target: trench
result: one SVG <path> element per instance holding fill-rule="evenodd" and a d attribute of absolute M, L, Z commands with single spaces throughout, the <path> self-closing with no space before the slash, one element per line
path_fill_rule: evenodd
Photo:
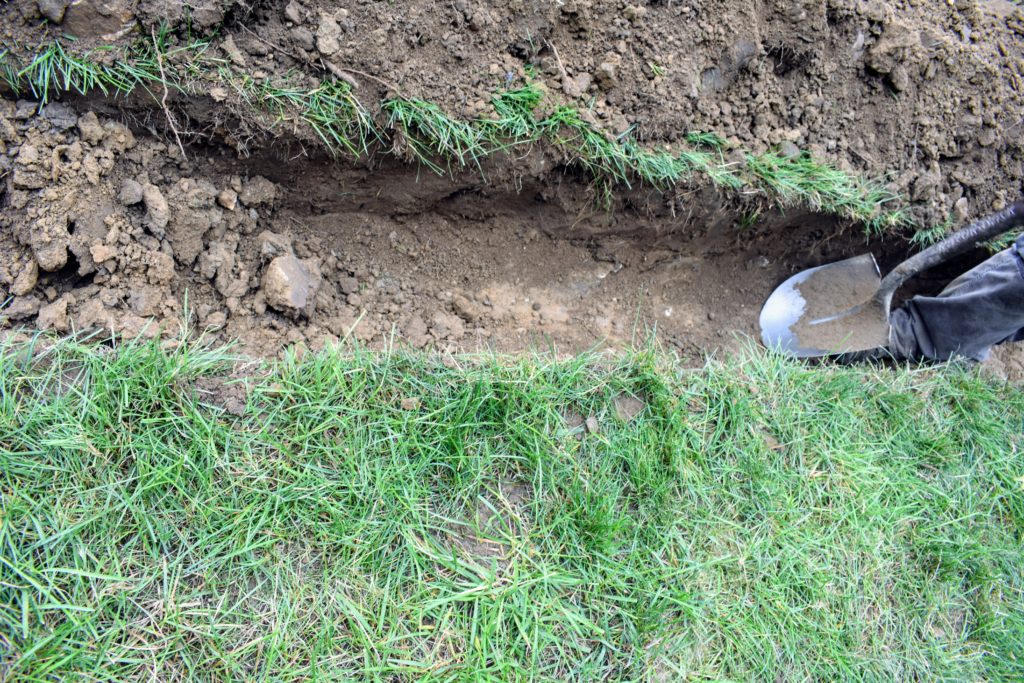
<path fill-rule="evenodd" d="M 81 265 L 90 258 L 77 250 L 57 272 L 42 272 L 32 294 L 40 315 L 7 322 L 78 331 L 99 328 L 119 335 L 173 333 L 183 320 L 251 355 L 268 356 L 294 345 L 314 348 L 351 339 L 371 348 L 401 346 L 455 353 L 543 349 L 566 355 L 596 348 L 621 348 L 656 340 L 692 361 L 757 340 L 759 308 L 776 285 L 802 269 L 872 250 L 885 270 L 909 252 L 899 237 L 868 240 L 857 225 L 820 213 L 765 211 L 755 214 L 707 187 L 687 187 L 669 195 L 638 187 L 617 192 L 611 206 L 600 205 L 587 178 L 541 153 L 496 159 L 483 167 L 438 173 L 385 156 L 355 163 L 320 156 L 284 137 L 247 155 L 213 141 L 190 145 L 186 160 L 136 112 L 126 115 L 103 101 L 86 98 L 75 103 L 78 112 L 95 111 L 130 125 L 138 144 L 95 185 L 70 180 L 69 232 L 92 234 L 96 245 L 111 239 L 104 226 L 123 223 L 114 258 L 88 272 Z M 300 312 L 276 306 L 268 291 L 267 270 L 282 248 L 315 270 L 309 302 Z M 114 198 L 133 178 L 164 188 L 172 218 L 166 235 L 149 227 L 145 203 L 120 207 Z M 224 209 L 213 202 L 214 192 L 233 187 L 243 196 L 257 180 L 272 188 L 273 200 Z M 155 282 L 148 269 L 132 262 L 160 250 L 175 257 L 173 278 Z M 68 300 L 65 327 L 53 323 L 45 307 Z M 47 212 L 45 199 L 22 210 L 32 216 Z M 931 281 L 917 284 L 917 291 L 937 288 Z"/>

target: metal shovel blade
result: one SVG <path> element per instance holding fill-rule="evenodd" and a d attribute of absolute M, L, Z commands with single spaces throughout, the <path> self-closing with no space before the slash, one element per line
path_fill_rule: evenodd
<path fill-rule="evenodd" d="M 888 306 L 875 299 L 882 280 L 874 258 L 870 253 L 842 261 L 802 271 L 787 280 L 775 290 L 765 303 L 760 316 L 761 337 L 766 346 L 796 357 L 813 357 L 855 352 L 888 346 Z"/>

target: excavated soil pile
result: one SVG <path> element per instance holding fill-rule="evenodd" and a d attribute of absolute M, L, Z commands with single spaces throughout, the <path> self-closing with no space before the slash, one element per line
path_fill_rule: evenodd
<path fill-rule="evenodd" d="M 660 192 L 638 185 L 617 191 L 606 208 L 580 166 L 540 145 L 438 174 L 405 158 L 398 144 L 350 159 L 332 157 L 309 130 L 252 115 L 244 98 L 224 87 L 186 94 L 157 87 L 125 97 L 67 94 L 46 104 L 8 87 L 0 104 L 0 295 L 6 326 L 151 335 L 177 327 L 190 309 L 201 327 L 240 341 L 244 350 L 267 355 L 296 342 L 313 347 L 351 335 L 373 346 L 399 341 L 418 347 L 513 350 L 550 345 L 568 352 L 604 341 L 627 342 L 652 330 L 689 354 L 727 346 L 739 335 L 755 333 L 757 308 L 777 283 L 800 268 L 872 249 L 888 264 L 908 251 L 904 235 L 866 244 L 860 225 L 809 211 L 775 211 L 757 198 L 695 182 Z M 692 131 L 714 132 L 728 141 L 728 154 L 776 150 L 783 158 L 804 154 L 853 174 L 886 180 L 920 226 L 956 224 L 1003 206 L 1020 195 L 1024 176 L 1024 12 L 1003 1 L 611 2 L 321 2 L 313 0 L 183 3 L 154 0 L 41 0 L 9 3 L 0 8 L 0 35 L 9 54 L 31 61 L 34 50 L 59 38 L 68 50 L 122 49 L 165 33 L 179 42 L 202 39 L 225 65 L 258 80 L 286 74 L 313 87 L 324 78 L 340 79 L 369 110 L 387 97 L 419 98 L 465 120 L 485 116 L 492 94 L 511 83 L 536 82 L 551 102 L 577 106 L 589 123 L 654 149 L 680 142 Z"/>

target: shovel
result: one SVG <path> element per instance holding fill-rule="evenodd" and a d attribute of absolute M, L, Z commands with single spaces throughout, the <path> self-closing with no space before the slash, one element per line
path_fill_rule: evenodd
<path fill-rule="evenodd" d="M 867 254 L 800 272 L 781 284 L 766 301 L 760 315 L 761 336 L 765 346 L 794 357 L 816 357 L 863 351 L 889 346 L 889 313 L 894 292 L 908 279 L 1024 222 L 1024 202 L 1017 202 L 1001 212 L 981 219 L 901 263 L 883 279 L 873 255 Z"/>

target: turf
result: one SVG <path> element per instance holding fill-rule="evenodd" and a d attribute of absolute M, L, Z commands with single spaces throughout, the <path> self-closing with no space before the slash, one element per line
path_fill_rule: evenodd
<path fill-rule="evenodd" d="M 962 369 L 813 368 L 752 352 L 690 370 L 653 348 L 617 355 L 444 358 L 342 347 L 256 367 L 201 344 L 91 346 L 65 341 L 0 345 L 0 663 L 7 681 L 95 680 L 278 681 L 722 680 L 727 681 L 1007 681 L 1024 679 L 1024 456 L 1021 452 L 1024 393 Z M 223 395 L 244 388 L 245 401 L 226 412 Z"/>
<path fill-rule="evenodd" d="M 469 168 L 483 172 L 482 159 L 517 148 L 530 149 L 541 143 L 590 176 L 605 207 L 611 207 L 614 190 L 641 184 L 667 191 L 692 183 L 709 182 L 735 201 L 758 201 L 781 210 L 799 208 L 841 216 L 862 223 L 868 232 L 878 234 L 912 225 L 906 199 L 888 190 L 884 182 L 851 175 L 809 157 L 784 158 L 774 153 L 753 154 L 731 147 L 713 133 L 690 132 L 683 143 L 668 149 L 647 149 L 629 134 L 615 136 L 597 126 L 579 108 L 551 103 L 551 112 L 541 114 L 544 92 L 536 83 L 507 83 L 491 99 L 493 113 L 469 120 L 451 116 L 435 103 L 395 95 L 380 102 L 374 114 L 356 98 L 350 83 L 330 76 L 313 87 L 289 74 L 257 80 L 214 55 L 210 44 L 197 40 L 178 45 L 166 24 L 149 38 L 123 49 L 75 51 L 57 40 L 27 51 L 0 41 L 0 80 L 15 93 L 31 94 L 43 104 L 65 93 L 126 95 L 136 90 L 148 90 L 163 105 L 167 92 L 203 97 L 216 89 L 233 92 L 242 105 L 236 113 L 268 135 L 305 126 L 331 154 L 367 158 L 378 150 L 417 162 L 438 173 Z"/>

